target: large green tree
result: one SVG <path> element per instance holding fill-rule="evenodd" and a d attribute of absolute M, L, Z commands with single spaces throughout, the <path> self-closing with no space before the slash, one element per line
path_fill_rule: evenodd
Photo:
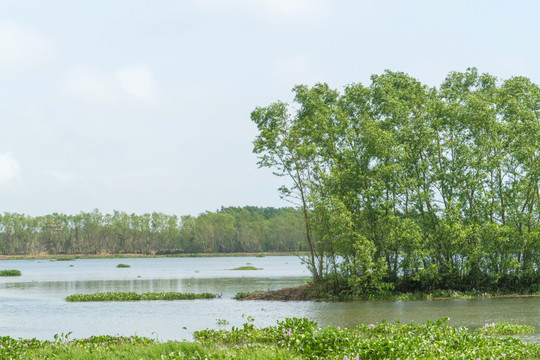
<path fill-rule="evenodd" d="M 306 240 L 311 254 L 308 263 L 316 282 L 323 283 L 337 292 L 358 293 L 394 288 L 398 290 L 430 289 L 437 287 L 485 287 L 494 288 L 539 287 L 539 233 L 540 93 L 537 85 L 522 76 L 500 81 L 488 74 L 480 74 L 473 68 L 463 72 L 451 72 L 438 89 L 429 87 L 404 73 L 390 71 L 372 76 L 370 85 L 350 84 L 341 93 L 325 84 L 295 87 L 295 105 L 291 107 L 281 102 L 256 109 L 251 115 L 260 132 L 254 143 L 254 152 L 259 155 L 259 165 L 272 168 L 278 176 L 287 176 L 290 185 L 281 189 L 282 195 L 297 201 L 304 215 Z"/>

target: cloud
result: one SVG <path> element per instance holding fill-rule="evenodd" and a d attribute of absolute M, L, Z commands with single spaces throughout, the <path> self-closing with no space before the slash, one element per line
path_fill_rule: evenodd
<path fill-rule="evenodd" d="M 130 96 L 135 99 L 146 102 L 153 102 L 155 99 L 155 84 L 151 73 L 143 66 L 134 66 L 119 70 L 114 74 L 119 83 L 120 87 Z"/>
<path fill-rule="evenodd" d="M 116 104 L 127 102 L 140 102 L 148 104 L 156 101 L 156 91 L 157 87 L 152 74 L 145 66 L 133 66 L 122 68 L 110 73 L 101 70 L 97 68 L 85 65 L 79 65 L 69 70 L 64 77 L 62 84 L 62 90 L 71 96 L 91 103 Z"/>
<path fill-rule="evenodd" d="M 20 166 L 17 160 L 12 157 L 9 153 L 5 154 L 0 154 L 0 184 L 3 184 L 11 182 L 20 178 Z"/>
<path fill-rule="evenodd" d="M 56 51 L 56 46 L 53 41 L 32 28 L 23 27 L 13 22 L 0 22 L 0 73 L 4 73 L 9 74 L 13 72 L 26 71 L 40 67 L 54 58 Z"/>

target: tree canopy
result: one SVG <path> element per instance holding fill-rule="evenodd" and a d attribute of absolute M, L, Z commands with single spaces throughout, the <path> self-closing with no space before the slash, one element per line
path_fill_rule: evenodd
<path fill-rule="evenodd" d="M 263 208 L 247 206 L 222 208 L 215 212 L 206 212 L 197 216 L 177 216 L 154 212 L 140 215 L 116 211 L 111 214 L 103 214 L 96 210 L 75 215 L 55 214 L 35 217 L 14 213 L 0 214 L 0 254 L 5 255 L 72 254 L 123 254 L 127 253 L 144 254 L 220 253 L 243 252 L 295 252 L 304 249 L 301 213 L 295 208 Z"/>
<path fill-rule="evenodd" d="M 255 109 L 251 116 L 259 131 L 253 145 L 261 166 L 272 168 L 277 176 L 285 176 L 289 185 L 280 188 L 282 195 L 296 201 L 302 211 L 310 256 L 306 259 L 316 282 L 323 282 L 334 291 L 355 294 L 392 289 L 404 291 L 439 288 L 540 289 L 540 88 L 525 77 L 515 77 L 502 81 L 489 74 L 481 74 L 473 67 L 464 72 L 451 72 L 438 88 L 428 87 L 405 73 L 388 71 L 371 77 L 371 85 L 352 84 L 339 91 L 322 84 L 294 87 L 294 106 L 279 102 Z"/>

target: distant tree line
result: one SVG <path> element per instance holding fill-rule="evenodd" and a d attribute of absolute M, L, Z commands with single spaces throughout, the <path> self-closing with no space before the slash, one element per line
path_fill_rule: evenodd
<path fill-rule="evenodd" d="M 180 216 L 155 213 L 139 215 L 116 211 L 111 214 L 103 214 L 96 210 L 75 215 L 55 214 L 33 217 L 16 213 L 5 213 L 0 216 L 0 255 L 73 254 L 122 254 L 126 253 L 147 254 L 216 253 L 247 252 L 291 252 L 305 250 L 305 245 L 301 212 L 293 208 L 263 208 L 247 206 L 245 207 L 224 207 L 215 212 L 206 212 L 197 216 Z"/>
<path fill-rule="evenodd" d="M 291 186 L 281 188 L 283 195 L 295 199 L 303 212 L 305 233 L 310 254 L 307 259 L 315 281 L 336 293 L 357 294 L 386 291 L 427 291 L 438 288 L 540 291 L 540 88 L 526 77 L 515 77 L 502 81 L 471 68 L 464 72 L 451 72 L 439 88 L 428 87 L 405 73 L 388 71 L 371 77 L 371 85 L 351 84 L 341 92 L 322 84 L 295 87 L 295 106 L 279 102 L 255 109 L 251 116 L 260 131 L 254 142 L 254 151 L 259 157 L 259 165 L 272 168 L 278 175 L 288 177 Z"/>

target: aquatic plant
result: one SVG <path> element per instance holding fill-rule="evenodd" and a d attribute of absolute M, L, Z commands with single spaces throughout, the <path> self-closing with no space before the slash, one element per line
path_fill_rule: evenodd
<path fill-rule="evenodd" d="M 10 269 L 6 270 L 0 270 L 0 276 L 8 277 L 13 276 L 21 276 L 22 274 L 20 270 Z"/>
<path fill-rule="evenodd" d="M 127 264 L 120 263 L 115 267 L 120 268 L 130 268 L 131 266 Z"/>
<path fill-rule="evenodd" d="M 277 326 L 258 329 L 251 324 L 244 324 L 243 328 L 234 327 L 230 330 L 210 330 L 196 331 L 194 335 L 196 339 L 204 343 L 219 344 L 232 347 L 242 347 L 246 344 L 267 346 L 273 343 L 277 348 L 286 349 L 302 358 L 317 359 L 452 359 L 462 358 L 499 359 L 505 358 L 516 359 L 526 359 L 540 356 L 540 346 L 526 343 L 517 338 L 509 337 L 488 336 L 485 331 L 469 331 L 465 328 L 456 328 L 449 325 L 447 318 L 418 325 L 412 323 L 403 325 L 385 323 L 360 325 L 354 329 L 350 329 L 331 326 L 319 328 L 316 323 L 307 319 L 290 318 L 277 322 Z M 505 324 L 492 327 L 508 329 L 508 334 L 515 334 L 512 329 L 519 333 L 525 329 L 520 326 Z"/>
<path fill-rule="evenodd" d="M 217 297 L 217 294 L 205 293 L 198 294 L 192 293 L 168 292 L 147 292 L 143 293 L 131 292 L 107 292 L 103 293 L 83 294 L 75 294 L 68 296 L 65 300 L 69 302 L 88 302 L 111 301 L 138 301 L 161 300 L 183 300 L 206 299 L 212 299 Z"/>
<path fill-rule="evenodd" d="M 276 326 L 258 328 L 253 325 L 253 319 L 248 316 L 248 322 L 241 327 L 233 327 L 229 330 L 203 330 L 194 332 L 196 342 L 185 342 L 169 341 L 160 343 L 154 339 L 134 336 L 94 336 L 78 339 L 70 339 L 68 335 L 56 335 L 53 340 L 15 339 L 8 336 L 0 337 L 0 359 L 77 359 L 81 358 L 120 359 L 136 358 L 177 359 L 335 359 L 343 360 L 384 359 L 416 360 L 425 359 L 531 359 L 540 357 L 540 345 L 525 343 L 517 338 L 486 335 L 484 330 L 469 331 L 465 328 L 456 328 L 449 325 L 446 318 L 419 324 L 392 324 L 385 322 L 374 324 L 364 324 L 352 329 L 331 326 L 319 327 L 316 322 L 303 318 L 288 318 L 277 322 Z M 519 333 L 526 328 L 508 323 L 489 323 L 484 328 L 505 328 L 509 333 L 513 329 Z"/>
<path fill-rule="evenodd" d="M 257 268 L 253 266 L 249 265 L 245 265 L 247 266 L 242 266 L 230 269 L 231 270 L 262 270 L 262 268 Z"/>
<path fill-rule="evenodd" d="M 498 323 L 487 323 L 482 327 L 475 330 L 477 333 L 481 333 L 487 335 L 508 335 L 527 334 L 531 334 L 535 332 L 535 328 L 531 326 L 514 324 L 506 322 L 500 322 Z"/>

